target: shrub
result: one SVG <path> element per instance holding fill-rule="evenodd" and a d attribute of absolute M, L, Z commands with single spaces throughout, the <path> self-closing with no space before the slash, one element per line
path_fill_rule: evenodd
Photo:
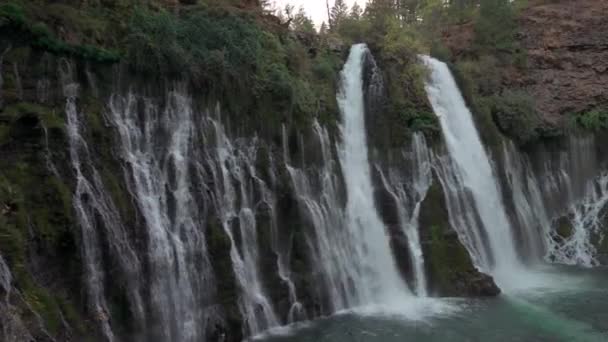
<path fill-rule="evenodd" d="M 533 98 L 524 91 L 516 91 L 508 90 L 499 95 L 492 97 L 490 106 L 493 117 L 499 127 L 503 132 L 511 137 L 519 144 L 524 144 L 534 140 L 538 137 L 537 129 L 541 122 L 539 115 L 535 110 Z"/>
<path fill-rule="evenodd" d="M 0 28 L 7 27 L 17 31 L 20 39 L 23 39 L 35 47 L 60 55 L 67 55 L 103 63 L 111 63 L 116 62 L 121 58 L 118 52 L 89 45 L 77 45 L 69 44 L 55 37 L 49 28 L 43 22 L 34 22 L 26 14 L 22 7 L 14 3 L 0 4 Z"/>
<path fill-rule="evenodd" d="M 598 131 L 608 129 L 608 111 L 600 108 L 596 108 L 586 112 L 580 113 L 575 116 L 577 124 L 585 129 L 589 130 Z"/>
<path fill-rule="evenodd" d="M 430 51 L 430 55 L 435 58 L 442 61 L 447 62 L 451 61 L 451 52 L 440 40 L 436 40 L 431 43 Z"/>
<path fill-rule="evenodd" d="M 427 134 L 432 135 L 438 135 L 440 132 L 439 124 L 437 116 L 432 112 L 428 112 L 418 112 L 411 116 L 409 120 L 409 126 L 412 131 L 421 131 Z"/>
<path fill-rule="evenodd" d="M 481 0 L 480 5 L 479 16 L 475 23 L 475 45 L 478 50 L 492 52 L 511 52 L 515 46 L 515 31 L 517 26 L 514 8 L 510 0 Z"/>
<path fill-rule="evenodd" d="M 9 25 L 22 26 L 27 26 L 26 17 L 22 7 L 14 3 L 9 3 L 11 2 L 0 5 L 0 27 Z"/>
<path fill-rule="evenodd" d="M 455 65 L 458 76 L 465 93 L 469 96 L 478 94 L 482 96 L 489 96 L 499 92 L 501 85 L 501 72 L 499 64 L 495 57 L 487 55 L 474 60 L 468 60 L 460 61 Z"/>

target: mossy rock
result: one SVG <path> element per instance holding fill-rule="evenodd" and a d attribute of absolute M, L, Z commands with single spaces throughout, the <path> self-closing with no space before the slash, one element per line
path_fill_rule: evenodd
<path fill-rule="evenodd" d="M 13 122 L 21 118 L 28 116 L 36 117 L 47 129 L 58 129 L 63 130 L 65 126 L 65 120 L 56 109 L 29 102 L 19 102 L 8 106 L 0 113 L 0 122 L 5 121 Z"/>
<path fill-rule="evenodd" d="M 494 296 L 501 292 L 490 276 L 479 272 L 473 264 L 472 260 L 467 250 L 460 240 L 457 233 L 450 225 L 447 208 L 442 187 L 435 176 L 431 187 L 421 205 L 419 218 L 420 222 L 420 232 L 427 276 L 432 293 L 441 296 Z"/>
<path fill-rule="evenodd" d="M 230 239 L 224 230 L 221 223 L 218 218 L 211 217 L 207 225 L 206 232 L 209 255 L 212 261 L 214 274 L 218 284 L 222 284 L 218 288 L 218 304 L 224 309 L 225 330 L 229 332 L 231 340 L 240 340 L 242 337 L 242 330 L 243 324 L 238 304 L 239 295 L 240 295 L 233 268 L 230 253 L 232 246 Z"/>

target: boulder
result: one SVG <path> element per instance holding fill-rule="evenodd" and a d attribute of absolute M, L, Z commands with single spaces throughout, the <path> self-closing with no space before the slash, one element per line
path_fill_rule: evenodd
<path fill-rule="evenodd" d="M 501 292 L 492 277 L 479 271 L 475 266 L 466 248 L 460 240 L 456 232 L 450 223 L 442 186 L 434 175 L 433 183 L 421 205 L 420 212 L 420 235 L 423 252 L 425 259 L 425 269 L 431 293 L 438 296 L 461 297 L 479 297 L 496 296 Z"/>

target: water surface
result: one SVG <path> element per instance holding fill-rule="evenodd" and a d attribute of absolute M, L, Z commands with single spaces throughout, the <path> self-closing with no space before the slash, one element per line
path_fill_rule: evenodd
<path fill-rule="evenodd" d="M 584 269 L 556 266 L 539 269 L 532 275 L 547 282 L 528 288 L 515 288 L 496 298 L 488 299 L 441 299 L 415 309 L 430 308 L 426 315 L 415 315 L 405 310 L 402 316 L 395 310 L 363 310 L 338 314 L 328 318 L 273 332 L 275 334 L 258 339 L 269 342 L 287 341 L 292 342 L 336 342 L 367 341 L 371 342 L 414 341 L 420 342 L 449 341 L 568 341 L 594 342 L 608 341 L 608 268 Z"/>

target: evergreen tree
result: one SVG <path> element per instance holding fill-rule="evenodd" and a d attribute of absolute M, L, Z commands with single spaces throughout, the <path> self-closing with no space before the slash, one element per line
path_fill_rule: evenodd
<path fill-rule="evenodd" d="M 335 0 L 334 6 L 332 7 L 331 12 L 331 21 L 332 29 L 337 29 L 340 25 L 348 16 L 348 8 L 344 0 Z"/>
<path fill-rule="evenodd" d="M 325 36 L 328 32 L 328 27 L 326 23 L 324 22 L 323 21 L 320 27 L 319 33 L 321 36 Z"/>
<path fill-rule="evenodd" d="M 462 23 L 472 19 L 473 15 L 479 4 L 479 0 L 450 0 L 449 5 L 449 12 L 450 18 L 452 22 Z"/>
<path fill-rule="evenodd" d="M 352 7 L 351 10 L 350 14 L 350 18 L 354 20 L 360 20 L 363 13 L 363 12 L 362 8 L 359 6 L 357 2 L 355 2 Z"/>
<path fill-rule="evenodd" d="M 421 1 L 419 0 L 399 0 L 398 4 L 399 6 L 399 13 L 401 16 L 403 21 L 409 24 L 418 22 L 418 11 Z"/>
<path fill-rule="evenodd" d="M 316 32 L 315 31 L 314 24 L 312 20 L 307 15 L 303 7 L 300 7 L 297 12 L 293 15 L 293 18 L 291 23 L 293 30 L 312 33 Z"/>
<path fill-rule="evenodd" d="M 479 17 L 476 22 L 475 27 L 475 42 L 478 48 L 483 50 L 506 51 L 511 51 L 514 47 L 514 38 L 516 29 L 515 12 L 510 0 L 480 0 L 480 8 Z"/>

